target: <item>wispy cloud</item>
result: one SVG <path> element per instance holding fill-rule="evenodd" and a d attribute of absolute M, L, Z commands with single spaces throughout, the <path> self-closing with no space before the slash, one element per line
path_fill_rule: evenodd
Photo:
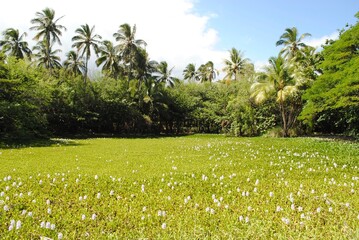
<path fill-rule="evenodd" d="M 321 48 L 322 44 L 323 46 L 327 40 L 334 40 L 338 39 L 339 35 L 339 33 L 338 32 L 334 32 L 334 33 L 320 37 L 314 38 L 309 38 L 304 41 L 307 45 L 317 48 Z"/>
<path fill-rule="evenodd" d="M 137 0 L 120 0 L 116 1 L 108 0 L 103 0 L 97 3 L 85 0 L 54 0 L 50 1 L 36 0 L 21 2 L 21 8 L 17 1 L 8 1 L 6 4 L 7 11 L 2 11 L 0 18 L 0 31 L 13 26 L 29 33 L 28 42 L 34 36 L 33 32 L 29 31 L 30 24 L 30 20 L 35 17 L 35 13 L 47 7 L 54 8 L 57 17 L 63 16 L 65 17 L 58 22 L 67 27 L 67 31 L 63 33 L 62 40 L 64 46 L 58 47 L 63 49 L 63 57 L 67 51 L 71 49 L 72 44 L 71 39 L 74 35 L 75 29 L 86 23 L 91 26 L 95 25 L 95 31 L 105 39 L 114 41 L 112 34 L 117 31 L 121 24 L 126 23 L 137 26 L 137 37 L 146 41 L 148 45 L 146 50 L 149 52 L 150 58 L 159 61 L 166 60 L 171 67 L 175 65 L 175 71 L 176 75 L 181 75 L 182 71 L 188 63 L 195 63 L 197 66 L 210 60 L 214 62 L 216 68 L 221 69 L 222 63 L 227 54 L 227 51 L 218 51 L 215 47 L 219 39 L 218 33 L 215 29 L 208 27 L 208 21 L 216 15 L 211 14 L 205 15 L 201 15 L 196 12 L 194 4 L 196 0 L 153 0 L 149 1 Z"/>

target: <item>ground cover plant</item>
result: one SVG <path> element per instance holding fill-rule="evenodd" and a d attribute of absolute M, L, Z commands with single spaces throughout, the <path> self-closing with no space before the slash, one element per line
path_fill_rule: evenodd
<path fill-rule="evenodd" d="M 54 139 L 51 144 L 39 146 L 4 146 L 0 151 L 0 239 L 37 239 L 44 237 L 55 239 L 130 239 L 144 238 L 153 239 L 269 239 L 301 239 L 316 238 L 359 239 L 359 143 L 316 138 L 301 138 L 283 139 L 259 137 L 255 138 L 237 138 L 214 135 L 194 135 L 183 137 L 153 138 L 103 138 L 78 140 Z"/>

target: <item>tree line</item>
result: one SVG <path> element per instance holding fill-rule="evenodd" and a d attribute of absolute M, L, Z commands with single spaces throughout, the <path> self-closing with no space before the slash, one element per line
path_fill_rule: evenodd
<path fill-rule="evenodd" d="M 358 23 L 341 30 L 339 40 L 328 40 L 321 51 L 305 44 L 303 40 L 311 34 L 299 34 L 297 28 L 287 28 L 275 44 L 282 47 L 278 55 L 269 59 L 268 64 L 262 71 L 256 71 L 250 60 L 244 57 L 241 51 L 235 48 L 228 50 L 229 58 L 224 60 L 224 79 L 217 79 L 218 71 L 211 60 L 197 67 L 190 62 L 183 71 L 183 80 L 172 76 L 172 69 L 166 61 L 159 62 L 150 59 L 145 47 L 147 44 L 144 40 L 136 38 L 136 25 L 122 24 L 113 35 L 115 41 L 105 40 L 95 32 L 95 26 L 83 25 L 76 29 L 72 39 L 73 49 L 66 53 L 66 60 L 61 62 L 57 45 L 61 45 L 61 36 L 66 27 L 60 24 L 62 17 L 56 19 L 54 10 L 47 8 L 35 14 L 29 30 L 36 31 L 34 39 L 37 43 L 31 50 L 25 39 L 27 35 L 14 28 L 8 28 L 2 32 L 0 59 L 0 137 L 5 138 L 34 137 L 70 134 L 131 134 L 190 133 L 194 132 L 223 133 L 239 136 L 254 136 L 264 134 L 273 134 L 287 137 L 315 132 L 358 135 L 359 125 L 359 76 L 358 71 L 359 27 Z M 89 62 L 92 55 L 96 55 L 96 65 L 101 68 L 102 73 L 90 78 L 88 74 Z"/>

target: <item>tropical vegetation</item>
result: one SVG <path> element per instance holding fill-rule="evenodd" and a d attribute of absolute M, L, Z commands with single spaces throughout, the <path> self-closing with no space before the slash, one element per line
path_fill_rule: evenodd
<path fill-rule="evenodd" d="M 66 59 L 60 59 L 62 33 L 67 30 L 61 23 L 62 17 L 57 18 L 54 10 L 47 8 L 35 14 L 31 22 L 30 30 L 35 32 L 35 46 L 31 47 L 26 40 L 27 33 L 20 33 L 18 29 L 10 28 L 3 30 L 0 44 L 0 138 L 46 137 L 63 135 L 142 134 L 222 133 L 238 136 L 278 135 L 286 137 L 317 133 L 328 134 L 342 134 L 358 136 L 359 130 L 359 94 L 358 71 L 359 27 L 358 23 L 341 30 L 339 39 L 327 41 L 322 49 L 316 49 L 304 43 L 309 33 L 300 34 L 296 27 L 287 28 L 275 44 L 282 48 L 276 56 L 270 57 L 267 66 L 261 70 L 256 70 L 251 60 L 245 57 L 242 51 L 234 47 L 228 51 L 228 59 L 224 59 L 224 76 L 221 80 L 219 72 L 211 59 L 198 66 L 190 62 L 183 71 L 182 77 L 174 76 L 173 71 L 174 67 L 164 60 L 159 62 L 150 58 L 146 48 L 147 43 L 136 36 L 137 26 L 124 23 L 114 30 L 113 39 L 104 39 L 96 33 L 95 26 L 90 26 L 86 23 L 77 28 L 72 39 L 72 49 L 66 49 Z M 91 56 L 100 70 L 98 74 L 89 74 Z"/>

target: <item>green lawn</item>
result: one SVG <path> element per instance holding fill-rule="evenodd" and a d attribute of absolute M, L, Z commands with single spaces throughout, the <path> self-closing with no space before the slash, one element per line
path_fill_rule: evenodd
<path fill-rule="evenodd" d="M 161 239 L 237 239 L 245 238 L 258 239 L 301 239 L 312 238 L 359 239 L 359 143 L 309 138 L 278 139 L 274 138 L 235 138 L 216 135 L 195 135 L 184 137 L 130 139 L 117 139 L 105 138 L 77 140 L 54 139 L 51 144 L 36 147 L 24 146 L 0 149 L 0 239 L 38 239 L 42 236 L 57 239 L 136 239 L 140 238 Z"/>

